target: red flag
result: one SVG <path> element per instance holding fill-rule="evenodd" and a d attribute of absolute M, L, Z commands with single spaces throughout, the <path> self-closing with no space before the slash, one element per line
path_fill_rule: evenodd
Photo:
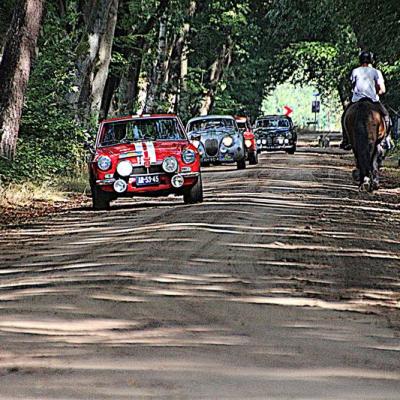
<path fill-rule="evenodd" d="M 284 111 L 284 115 L 290 117 L 290 116 L 293 112 L 293 109 L 292 108 L 288 106 L 285 106 L 283 107 Z"/>

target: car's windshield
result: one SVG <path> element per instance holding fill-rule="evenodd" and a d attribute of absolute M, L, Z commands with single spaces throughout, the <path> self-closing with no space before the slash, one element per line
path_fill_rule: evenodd
<path fill-rule="evenodd" d="M 121 143 L 128 143 L 136 141 L 148 140 L 152 141 L 161 140 L 179 140 L 186 139 L 185 135 L 180 125 L 176 119 L 170 118 L 158 119 L 152 118 L 150 119 L 142 119 L 111 122 L 104 124 L 101 134 L 100 141 L 100 145 L 102 146 Z"/>
<path fill-rule="evenodd" d="M 289 125 L 289 120 L 284 118 L 280 119 L 276 118 L 272 119 L 262 119 L 257 121 L 256 123 L 256 127 L 259 128 L 287 128 L 291 125 Z"/>
<path fill-rule="evenodd" d="M 188 131 L 190 132 L 202 130 L 215 129 L 219 129 L 223 128 L 230 129 L 234 129 L 235 127 L 235 123 L 233 119 L 223 118 L 220 118 L 216 119 L 201 119 L 190 122 L 188 127 Z"/>
<path fill-rule="evenodd" d="M 247 126 L 245 121 L 243 122 L 237 121 L 238 128 L 241 130 L 246 130 L 247 128 Z"/>

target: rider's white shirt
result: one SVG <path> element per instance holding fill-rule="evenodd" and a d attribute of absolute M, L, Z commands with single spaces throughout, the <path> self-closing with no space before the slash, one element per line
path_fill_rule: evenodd
<path fill-rule="evenodd" d="M 379 96 L 376 91 L 376 84 L 380 85 L 384 83 L 384 79 L 382 73 L 378 70 L 372 67 L 358 67 L 352 71 L 351 80 L 354 86 L 353 93 L 352 102 L 356 102 L 366 97 L 371 99 L 372 101 L 377 102 L 379 101 Z"/>

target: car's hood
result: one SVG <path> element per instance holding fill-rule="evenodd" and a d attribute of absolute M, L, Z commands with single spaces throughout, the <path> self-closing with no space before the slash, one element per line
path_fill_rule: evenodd
<path fill-rule="evenodd" d="M 206 137 L 217 136 L 236 135 L 238 134 L 238 132 L 232 129 L 220 128 L 209 128 L 211 129 L 207 129 L 194 131 L 189 132 L 189 136 L 191 137 L 196 136 L 201 136 L 201 138 Z"/>
<path fill-rule="evenodd" d="M 188 145 L 188 141 L 184 140 L 178 141 L 144 141 L 126 144 L 122 144 L 110 146 L 100 147 L 96 151 L 104 155 L 113 156 L 117 156 L 125 154 L 134 153 L 140 153 L 146 151 L 166 152 L 169 151 L 173 152 L 182 150 L 182 148 Z"/>

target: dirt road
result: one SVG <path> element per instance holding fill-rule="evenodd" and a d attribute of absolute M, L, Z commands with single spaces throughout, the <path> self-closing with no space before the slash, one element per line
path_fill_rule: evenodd
<path fill-rule="evenodd" d="M 180 199 L 120 201 L 108 212 L 93 212 L 83 209 L 56 215 L 31 225 L 3 232 L 0 247 L 0 399 L 276 399 L 399 400 L 400 394 L 400 211 L 398 190 L 387 188 L 374 195 L 360 193 L 352 183 L 350 159 L 327 154 L 297 153 L 294 157 L 283 154 L 263 155 L 260 165 L 239 172 L 230 167 L 209 168 L 204 171 L 205 203 L 186 207 Z"/>

